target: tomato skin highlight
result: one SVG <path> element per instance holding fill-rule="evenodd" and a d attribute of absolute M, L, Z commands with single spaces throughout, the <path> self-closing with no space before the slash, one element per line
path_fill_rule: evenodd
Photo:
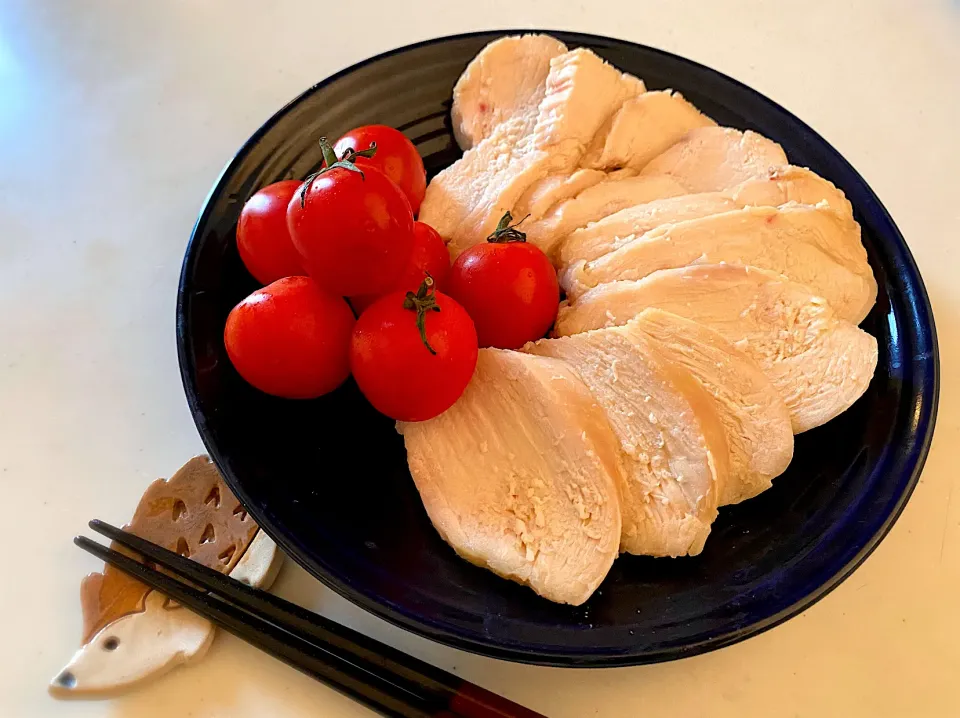
<path fill-rule="evenodd" d="M 292 242 L 286 221 L 287 205 L 302 182 L 295 180 L 286 180 L 266 186 L 250 197 L 242 208 L 237 226 L 236 235 L 238 251 L 245 266 L 252 276 L 264 285 L 284 277 L 303 274 L 300 257 Z"/>
<path fill-rule="evenodd" d="M 328 291 L 341 296 L 384 293 L 392 288 L 408 262 L 413 246 L 413 218 L 409 203 L 399 188 L 378 169 L 363 166 L 362 172 L 336 167 L 310 179 L 294 194 L 287 207 L 286 220 L 290 234 L 307 274 Z"/>
<path fill-rule="evenodd" d="M 355 318 L 344 298 L 326 292 L 308 277 L 297 276 L 281 279 L 253 293 L 238 304 L 229 314 L 224 331 L 224 342 L 229 358 L 241 377 L 256 388 L 268 394 L 291 399 L 315 398 L 336 389 L 349 376 L 349 346 Z"/>
<path fill-rule="evenodd" d="M 526 343 L 543 337 L 555 321 L 559 306 L 559 286 L 555 270 L 546 255 L 536 246 L 523 242 L 486 242 L 469 248 L 456 259 L 447 278 L 447 292 L 463 306 L 474 320 L 480 346 L 508 349 L 518 349 Z"/>
<path fill-rule="evenodd" d="M 424 223 L 417 221 L 414 225 L 414 243 L 410 258 L 393 290 L 416 291 L 427 274 L 432 277 L 438 290 L 443 290 L 450 267 L 449 253 L 442 238 L 436 230 Z M 357 312 L 361 313 L 382 295 L 359 295 L 350 297 L 350 301 Z"/>
<path fill-rule="evenodd" d="M 386 125 L 368 125 L 353 129 L 338 139 L 334 146 L 337 157 L 342 157 L 346 150 L 362 151 L 368 149 L 372 143 L 376 142 L 377 150 L 372 158 L 357 157 L 356 162 L 358 167 L 376 167 L 395 183 L 406 195 L 414 214 L 418 211 L 426 190 L 426 172 L 420 155 L 413 143 L 400 131 Z"/>
<path fill-rule="evenodd" d="M 435 417 L 453 405 L 463 392 L 472 377 L 476 365 L 478 350 L 476 332 L 468 314 L 456 301 L 441 293 L 435 293 L 435 301 L 440 310 L 425 312 L 425 337 L 437 355 L 431 354 L 421 339 L 416 323 L 417 311 L 404 308 L 405 291 L 397 291 L 384 296 L 366 309 L 354 327 L 350 351 L 350 366 L 358 386 L 374 407 L 383 414 L 400 421 L 422 421 Z"/>

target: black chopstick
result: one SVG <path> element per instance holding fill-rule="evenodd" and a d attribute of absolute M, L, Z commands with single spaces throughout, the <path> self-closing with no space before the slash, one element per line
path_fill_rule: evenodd
<path fill-rule="evenodd" d="M 405 718 L 535 718 L 541 715 L 404 653 L 275 596 L 249 586 L 103 522 L 91 521 L 90 528 L 143 555 L 147 560 L 191 582 L 186 583 L 85 537 L 76 537 L 75 544 L 180 603 L 255 646 L 346 693 L 383 714 Z"/>

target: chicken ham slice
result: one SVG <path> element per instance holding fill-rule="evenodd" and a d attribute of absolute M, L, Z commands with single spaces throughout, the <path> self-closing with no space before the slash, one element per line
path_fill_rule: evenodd
<path fill-rule="evenodd" d="M 505 212 L 512 210 L 532 185 L 551 175 L 573 174 L 588 144 L 605 121 L 626 100 L 644 92 L 643 83 L 636 78 L 618 71 L 588 50 L 582 48 L 554 57 L 550 62 L 543 100 L 539 103 L 535 117 L 524 112 L 496 125 L 490 135 L 466 152 L 461 159 L 437 175 L 429 185 L 418 218 L 432 226 L 446 239 L 453 257 L 490 235 Z"/>
<path fill-rule="evenodd" d="M 841 190 L 808 169 L 788 165 L 772 169 L 761 177 L 752 178 L 725 192 L 711 192 L 681 195 L 626 208 L 589 224 L 571 233 L 568 237 L 558 240 L 558 266 L 561 270 L 580 260 L 588 262 L 613 251 L 632 239 L 661 225 L 688 220 L 750 206 L 779 207 L 792 203 L 804 204 L 813 206 L 824 203 L 836 212 L 838 218 L 843 224 L 848 240 L 856 245 L 860 243 L 860 229 L 853 218 L 852 207 Z M 648 176 L 666 178 L 665 174 Z"/>
<path fill-rule="evenodd" d="M 604 182 L 613 181 L 634 177 L 636 173 L 629 171 L 620 171 L 609 174 L 598 170 L 580 169 L 570 174 L 559 174 L 551 175 L 531 185 L 514 206 L 513 213 L 518 217 L 522 217 L 535 221 L 540 219 L 556 205 L 573 198 L 592 187 Z"/>
<path fill-rule="evenodd" d="M 764 175 L 751 178 L 726 192 L 738 206 L 781 206 L 792 202 L 811 206 L 826 203 L 846 223 L 855 224 L 852 207 L 842 191 L 830 182 L 808 169 L 791 165 L 786 165 L 769 169 Z M 859 228 L 857 228 L 857 236 L 859 242 Z"/>
<path fill-rule="evenodd" d="M 685 188 L 673 178 L 666 176 L 634 176 L 627 170 L 612 173 L 603 180 L 584 189 L 573 196 L 558 203 L 537 220 L 532 213 L 522 227 L 527 236 L 527 240 L 535 244 L 551 257 L 562 246 L 562 240 L 576 230 L 592 222 L 631 206 L 648 202 L 656 198 L 671 197 L 686 193 Z M 514 215 L 519 218 L 527 215 L 522 208 Z"/>
<path fill-rule="evenodd" d="M 717 512 L 717 498 L 726 479 L 728 451 L 720 423 L 709 396 L 685 369 L 667 360 L 644 333 L 632 324 L 622 327 L 585 333 L 560 339 L 546 339 L 525 346 L 522 351 L 562 360 L 576 371 L 605 413 L 619 441 L 624 461 L 620 498 L 623 529 L 620 549 L 629 553 L 656 556 L 696 555 L 701 551 Z"/>
<path fill-rule="evenodd" d="M 594 139 L 581 162 L 582 167 L 605 170 L 625 168 L 640 170 L 652 160 L 683 138 L 689 131 L 703 127 L 717 126 L 715 122 L 701 112 L 678 93 L 668 90 L 647 92 L 626 102 Z"/>
<path fill-rule="evenodd" d="M 657 348 L 666 359 L 686 369 L 712 398 L 729 447 L 729 480 L 723 484 L 719 498 L 719 505 L 734 504 L 755 496 L 770 487 L 773 479 L 785 471 L 792 458 L 794 442 L 789 412 L 779 393 L 754 360 L 735 348 L 717 332 L 701 324 L 658 309 L 646 309 L 630 322 L 656 342 Z"/>
<path fill-rule="evenodd" d="M 738 207 L 731 199 L 721 193 L 701 193 L 697 194 L 683 194 L 654 200 L 622 209 L 576 230 L 558 243 L 557 264 L 561 271 L 578 262 L 589 262 L 613 251 L 637 237 L 660 226 L 734 210 Z M 650 175 L 648 179 L 676 181 L 664 175 Z"/>
<path fill-rule="evenodd" d="M 566 46 L 551 36 L 537 34 L 505 37 L 488 44 L 469 64 L 454 87 L 451 113 L 454 134 L 461 149 L 468 150 L 490 135 L 496 126 L 520 114 L 535 112 L 545 93 L 545 81 L 550 70 L 550 60 L 568 51 Z"/>
<path fill-rule="evenodd" d="M 835 212 L 825 206 L 788 205 L 781 208 L 751 207 L 663 226 L 628 242 L 614 251 L 590 262 L 574 264 L 561 275 L 561 284 L 570 296 L 575 297 L 590 288 L 611 281 L 640 279 L 658 270 L 697 264 L 729 263 L 754 266 L 770 270 L 809 287 L 828 300 L 840 316 L 856 324 L 863 320 L 875 302 L 877 286 L 858 235 L 852 238 Z"/>
<path fill-rule="evenodd" d="M 554 332 L 560 336 L 625 324 L 646 308 L 658 308 L 698 322 L 713 329 L 756 362 L 777 389 L 789 410 L 794 433 L 799 433 L 823 424 L 849 408 L 867 389 L 877 365 L 877 340 L 837 314 L 825 299 L 801 285 L 757 268 L 729 265 L 701 265 L 656 272 L 639 281 L 620 281 L 598 286 L 561 309 Z"/>
<path fill-rule="evenodd" d="M 674 177 L 695 193 L 720 191 L 736 186 L 749 179 L 765 175 L 772 168 L 788 164 L 786 155 L 778 144 L 752 131 L 742 132 L 731 128 L 715 127 L 702 127 L 689 132 L 678 142 L 644 166 L 642 174 L 666 174 Z"/>
<path fill-rule="evenodd" d="M 425 422 L 398 424 L 406 446 L 410 470 L 431 521 L 445 541 L 464 559 L 525 585 L 552 601 L 577 605 L 586 600 L 603 580 L 618 552 L 621 529 L 618 487 L 622 472 L 617 444 L 606 418 L 581 380 L 561 361 L 506 350 L 481 349 L 474 377 L 457 403 L 441 415 Z"/>

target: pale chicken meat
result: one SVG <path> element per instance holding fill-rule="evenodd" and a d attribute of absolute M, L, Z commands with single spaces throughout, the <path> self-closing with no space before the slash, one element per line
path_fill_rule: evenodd
<path fill-rule="evenodd" d="M 531 185 L 514 206 L 513 214 L 535 221 L 540 219 L 555 206 L 575 197 L 582 192 L 600 183 L 633 177 L 636 173 L 629 171 L 606 173 L 598 170 L 580 169 L 570 174 L 557 174 L 551 175 Z"/>
<path fill-rule="evenodd" d="M 728 450 L 721 425 L 709 396 L 689 373 L 660 354 L 652 341 L 631 323 L 623 327 L 580 334 L 560 339 L 545 339 L 525 346 L 522 351 L 562 360 L 573 368 L 591 391 L 620 442 L 624 465 L 620 489 L 623 530 L 620 549 L 629 553 L 654 556 L 696 555 L 701 551 L 717 512 L 717 502 L 727 475 Z"/>
<path fill-rule="evenodd" d="M 639 281 L 619 281 L 597 286 L 560 310 L 554 333 L 561 336 L 625 324 L 646 308 L 659 308 L 711 327 L 756 362 L 778 390 L 789 411 L 795 434 L 821 425 L 848 409 L 866 390 L 877 366 L 877 340 L 840 316 L 825 299 L 804 286 L 767 271 L 735 265 L 702 265 L 659 271 Z"/>
<path fill-rule="evenodd" d="M 636 78 L 618 71 L 588 50 L 579 49 L 553 57 L 545 83 L 545 93 L 535 115 L 523 113 L 497 125 L 490 135 L 466 152 L 461 159 L 437 175 L 429 185 L 418 218 L 435 228 L 448 242 L 452 257 L 489 236 L 504 213 L 511 210 L 532 185 L 552 175 L 573 174 L 588 144 L 608 117 L 628 99 L 644 92 L 643 83 Z"/>
<path fill-rule="evenodd" d="M 701 112 L 678 93 L 668 90 L 647 92 L 624 103 L 620 109 L 597 134 L 581 162 L 582 167 L 605 170 L 624 168 L 640 170 L 652 160 L 683 138 L 689 131 L 702 127 L 716 126 L 715 122 Z"/>
<path fill-rule="evenodd" d="M 830 182 L 808 169 L 789 165 L 772 168 L 764 175 L 751 178 L 728 191 L 729 196 L 739 206 L 781 206 L 792 202 L 809 205 L 827 204 L 844 222 L 855 225 L 851 204 L 842 191 Z M 856 230 L 859 242 L 859 226 Z"/>
<path fill-rule="evenodd" d="M 562 271 L 576 262 L 589 262 L 613 251 L 632 240 L 660 226 L 734 210 L 738 207 L 731 199 L 722 193 L 700 193 L 696 194 L 683 194 L 657 199 L 625 208 L 575 230 L 558 243 L 556 266 Z M 648 179 L 675 181 L 664 175 L 649 175 Z"/>
<path fill-rule="evenodd" d="M 470 62 L 454 87 L 451 114 L 454 134 L 460 147 L 465 150 L 470 149 L 491 134 L 496 126 L 521 114 L 534 113 L 543 97 L 551 60 L 568 50 L 563 43 L 547 35 L 506 36 L 489 44 Z"/>
<path fill-rule="evenodd" d="M 821 425 L 846 410 L 867 390 L 877 366 L 877 340 L 856 326 L 876 303 L 877 286 L 850 203 L 839 188 L 810 170 L 790 165 L 780 145 L 754 132 L 721 127 L 675 91 L 647 91 L 641 79 L 619 71 L 585 48 L 571 50 L 553 37 L 531 34 L 492 41 L 468 65 L 454 88 L 450 120 L 464 156 L 431 180 L 418 217 L 442 235 L 452 258 L 489 237 L 508 211 L 530 242 L 551 258 L 566 293 L 551 338 L 529 343 L 519 351 L 480 349 L 475 375 L 459 400 L 442 415 L 421 423 L 399 423 L 414 480 L 435 529 L 466 560 L 527 586 L 551 601 L 580 606 L 601 584 L 619 551 L 656 557 L 700 554 L 719 508 L 764 492 L 792 461 L 795 434 Z"/>
<path fill-rule="evenodd" d="M 807 169 L 788 165 L 772 169 L 762 176 L 749 179 L 733 188 L 723 192 L 708 192 L 671 197 L 627 208 L 588 225 L 557 241 L 559 252 L 558 268 L 562 269 L 579 260 L 590 261 L 610 252 L 634 238 L 661 225 L 678 222 L 750 206 L 779 207 L 792 203 L 804 204 L 813 206 L 824 203 L 837 214 L 837 219 L 845 225 L 843 231 L 848 241 L 855 247 L 860 244 L 860 228 L 854 220 L 851 205 L 842 192 L 831 183 Z M 649 175 L 663 179 L 668 175 Z M 862 253 L 857 261 L 864 260 Z"/>
<path fill-rule="evenodd" d="M 765 175 L 772 168 L 787 164 L 786 155 L 778 144 L 752 131 L 742 132 L 734 129 L 721 127 L 702 127 L 689 132 L 678 142 L 645 165 L 642 172 L 646 174 L 667 174 L 677 179 L 693 193 L 720 191 L 736 186 L 749 179 Z"/>
<path fill-rule="evenodd" d="M 579 605 L 601 584 L 618 552 L 621 524 L 618 487 L 622 470 L 617 442 L 605 415 L 578 376 L 561 361 L 510 351 L 482 348 L 474 377 L 456 404 L 434 420 L 398 425 L 406 446 L 410 470 L 431 521 L 445 541 L 464 559 L 527 586 L 551 601 Z"/>
<path fill-rule="evenodd" d="M 754 266 L 772 271 L 805 285 L 828 300 L 841 317 L 857 324 L 863 320 L 875 302 L 877 286 L 858 237 L 850 237 L 835 212 L 824 206 L 787 205 L 781 208 L 751 207 L 662 226 L 624 244 L 617 249 L 591 262 L 574 264 L 561 274 L 561 283 L 569 296 L 575 297 L 592 287 L 612 281 L 640 279 L 656 271 L 690 265 L 727 263 Z"/>
<path fill-rule="evenodd" d="M 554 205 L 543 215 L 536 219 L 532 216 L 522 225 L 529 241 L 534 243 L 551 257 L 562 247 L 564 238 L 576 230 L 625 208 L 648 202 L 655 198 L 671 197 L 685 193 L 685 188 L 675 180 L 667 176 L 635 176 L 627 170 L 611 173 L 601 181 L 590 186 L 571 197 Z M 521 209 L 516 216 L 521 217 L 526 216 Z"/>
<path fill-rule="evenodd" d="M 713 399 L 720 422 L 723 427 L 729 451 L 729 477 L 719 494 L 719 505 L 734 504 L 755 496 L 770 487 L 773 479 L 785 471 L 792 458 L 794 442 L 789 412 L 778 391 L 753 359 L 737 349 L 716 331 L 704 325 L 658 309 L 646 309 L 630 322 L 654 341 L 659 352 L 669 361 L 687 370 Z"/>

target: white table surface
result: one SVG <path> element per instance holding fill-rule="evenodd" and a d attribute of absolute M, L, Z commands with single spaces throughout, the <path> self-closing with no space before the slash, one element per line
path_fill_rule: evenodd
<path fill-rule="evenodd" d="M 175 291 L 183 251 L 199 206 L 226 160 L 273 111 L 318 79 L 374 53 L 428 37 L 495 26 L 556 27 L 618 36 L 671 50 L 725 71 L 778 101 L 815 127 L 859 169 L 893 214 L 917 259 L 934 303 L 941 347 L 942 389 L 937 436 L 919 487 L 890 536 L 854 576 L 806 613 L 759 637 L 709 655 L 657 666 L 589 671 L 524 667 L 468 655 L 412 636 L 354 608 L 289 563 L 276 586 L 279 593 L 554 717 L 614 716 L 862 717 L 944 717 L 960 715 L 960 377 L 956 369 L 960 351 L 960 3 L 871 0 L 792 3 L 495 0 L 465 11 L 454 2 L 313 2 L 0 0 L 0 476 L 8 557 L 0 588 L 0 716 L 244 718 L 371 715 L 353 702 L 231 637 L 220 635 L 205 661 L 115 701 L 60 703 L 46 696 L 45 685 L 77 647 L 80 629 L 78 581 L 98 565 L 70 543 L 91 516 L 122 523 L 151 479 L 168 475 L 202 447 L 182 395 L 173 338 Z"/>

